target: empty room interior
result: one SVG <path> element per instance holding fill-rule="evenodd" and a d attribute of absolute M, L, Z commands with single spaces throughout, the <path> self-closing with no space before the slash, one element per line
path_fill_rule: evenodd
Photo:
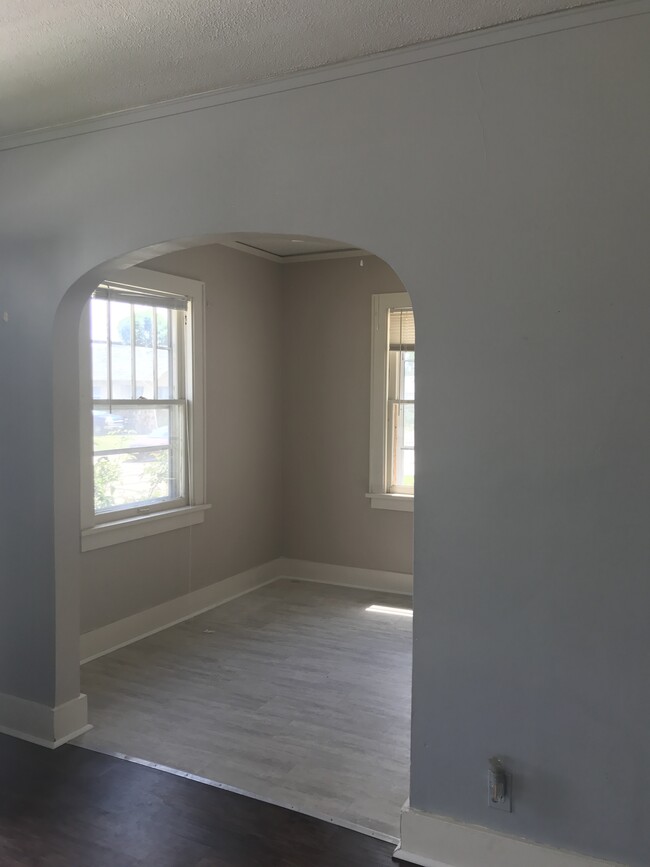
<path fill-rule="evenodd" d="M 344 243 L 301 237 L 246 235 L 161 256 L 102 280 L 82 314 L 80 334 L 81 412 L 82 488 L 92 500 L 80 541 L 73 545 L 82 585 L 81 618 L 82 690 L 88 695 L 91 730 L 77 741 L 80 745 L 165 766 L 398 841 L 398 814 L 408 794 L 411 669 L 415 322 L 409 298 L 395 272 L 384 261 Z M 193 339 L 189 366 L 203 366 L 191 396 L 178 380 L 184 328 Z M 192 525 L 169 530 L 190 495 L 181 488 L 192 486 Z M 377 485 L 372 484 L 370 454 L 378 435 L 381 466 Z M 195 430 L 204 418 L 204 443 L 199 443 L 187 420 L 172 414 L 191 414 Z M 190 310 L 169 308 L 189 290 L 195 292 Z M 373 408 L 372 378 L 386 384 Z M 217 604 L 200 616 L 130 643 Z"/>
<path fill-rule="evenodd" d="M 0 867 L 650 867 L 650 382 L 648 278 L 650 271 L 650 0 L 328 0 L 119 0 L 4 0 L 0 5 L 0 757 Z"/>

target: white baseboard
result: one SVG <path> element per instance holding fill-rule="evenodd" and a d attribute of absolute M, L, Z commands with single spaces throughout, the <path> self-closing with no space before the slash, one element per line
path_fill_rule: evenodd
<path fill-rule="evenodd" d="M 310 581 L 404 595 L 412 595 L 413 589 L 413 578 L 410 574 L 328 564 L 288 558 L 282 558 L 278 563 L 281 570 L 277 576 L 306 581 Z"/>
<path fill-rule="evenodd" d="M 319 563 L 285 558 L 279 558 L 209 586 L 84 634 L 81 638 L 81 656 L 83 664 L 218 606 L 281 578 L 288 578 L 407 595 L 412 594 L 412 575 Z M 82 693 L 76 699 L 55 707 L 50 707 L 5 694 L 0 694 L 0 732 L 51 748 L 61 745 L 90 729 L 87 720 L 87 698 Z"/>
<path fill-rule="evenodd" d="M 0 733 L 7 734 L 49 748 L 55 748 L 88 731 L 91 727 L 87 721 L 87 697 L 83 694 L 72 700 L 60 705 L 52 707 L 5 694 L 0 694 Z"/>
<path fill-rule="evenodd" d="M 275 580 L 278 576 L 278 560 L 274 560 L 183 596 L 86 633 L 81 636 L 81 664 L 85 663 L 223 604 Z"/>
<path fill-rule="evenodd" d="M 223 604 L 280 578 L 288 578 L 405 595 L 412 595 L 413 576 L 407 574 L 334 565 L 284 558 L 279 558 L 209 586 L 81 635 L 81 665 Z"/>
<path fill-rule="evenodd" d="M 613 862 L 600 860 L 511 837 L 477 826 L 464 824 L 404 807 L 401 818 L 401 842 L 395 853 L 396 859 L 423 867 L 524 867 L 607 867 L 624 867 Z"/>

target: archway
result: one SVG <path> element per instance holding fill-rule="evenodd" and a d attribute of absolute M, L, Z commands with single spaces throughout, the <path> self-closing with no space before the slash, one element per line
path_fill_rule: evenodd
<path fill-rule="evenodd" d="M 131 264 L 204 281 L 211 267 L 229 282 L 235 280 L 235 259 L 247 272 L 248 282 L 270 280 L 264 291 L 272 292 L 274 279 L 281 293 L 292 295 L 277 313 L 275 344 L 279 344 L 283 382 L 289 372 L 298 372 L 271 428 L 282 427 L 290 444 L 282 443 L 283 489 L 282 546 L 250 566 L 230 551 L 217 581 L 240 593 L 243 580 L 255 587 L 279 575 L 372 589 L 371 597 L 356 589 L 355 607 L 365 612 L 364 619 L 391 623 L 390 630 L 405 634 L 404 605 L 385 592 L 410 590 L 412 527 L 402 492 L 399 510 L 370 508 L 368 470 L 369 385 L 371 296 L 403 293 L 403 286 L 387 263 L 357 247 L 303 236 L 274 236 L 276 251 L 251 247 L 262 242 L 262 236 L 226 235 L 156 246 L 95 269 L 72 289 L 59 315 L 78 317 L 92 290 L 120 265 L 125 276 Z M 56 382 L 66 384 L 66 415 L 57 414 L 57 572 L 68 577 L 75 573 L 82 588 L 83 658 L 97 656 L 224 600 L 204 582 L 197 586 L 190 571 L 187 586 L 172 583 L 172 573 L 187 554 L 194 567 L 200 556 L 206 557 L 206 539 L 194 544 L 191 529 L 181 544 L 168 545 L 161 533 L 152 540 L 122 544 L 117 558 L 113 548 L 79 554 L 79 504 L 74 505 L 70 479 L 79 479 L 79 447 L 70 431 L 71 388 L 80 366 L 75 341 L 69 339 Z M 295 457 L 288 454 L 305 440 L 305 416 L 313 417 L 328 400 L 315 424 L 322 441 L 332 443 L 344 432 L 346 437 L 356 425 L 353 444 L 316 461 L 316 471 L 304 479 L 311 443 Z M 167 573 L 149 575 L 149 592 L 156 581 L 155 593 L 147 595 L 133 583 L 134 570 L 157 549 L 170 568 Z M 312 388 L 315 398 L 306 410 L 287 419 L 285 409 L 304 399 L 304 371 L 321 376 L 333 366 L 337 369 Z M 218 526 L 240 507 L 228 493 L 224 502 L 213 503 L 208 517 Z M 399 807 L 408 793 L 406 785 L 394 810 L 393 823 L 378 820 L 370 830 L 396 837 Z M 256 340 L 262 341 L 273 315 L 274 303 L 264 306 Z M 224 310 L 232 300 L 211 292 L 207 308 Z M 221 346 L 230 335 L 217 329 L 206 341 L 207 346 Z M 336 356 L 353 344 L 357 334 L 352 363 L 343 358 L 333 365 Z M 137 755 L 137 747 L 114 742 L 114 751 Z M 174 762 L 154 753 L 139 757 L 168 766 Z M 331 484 L 333 466 L 346 465 L 337 485 Z M 277 250 L 302 245 L 300 254 L 287 253 L 285 262 Z M 408 708 L 410 677 L 398 706 Z M 278 286 L 287 267 L 293 273 L 289 286 Z M 217 470 L 207 482 L 213 492 L 222 474 Z M 325 336 L 312 358 L 305 352 Z M 408 744 L 408 719 L 402 736 L 402 747 Z M 286 469 L 294 460 L 301 468 L 297 474 Z M 348 502 L 344 483 L 354 480 Z M 130 587 L 136 598 L 125 603 L 124 596 Z M 180 768 L 205 777 L 195 766 Z M 259 358 L 256 369 L 272 367 Z M 239 788 L 252 790 L 248 786 L 217 779 Z M 268 568 L 269 561 L 283 559 L 284 563 Z M 313 803 L 304 809 L 323 814 Z M 247 300 L 249 315 L 254 303 L 252 294 Z M 358 816 L 357 826 L 373 817 Z M 142 550 L 134 555 L 126 549 L 139 546 Z M 347 297 L 339 283 L 348 281 Z M 243 320 L 238 320 L 234 330 L 242 329 Z M 260 392 L 274 388 L 268 382 Z M 214 407 L 206 411 L 214 420 Z M 122 595 L 118 607 L 113 596 Z M 354 517 L 363 514 L 363 525 Z M 384 672 L 384 686 L 391 678 Z M 408 765 L 408 747 L 403 758 Z"/>

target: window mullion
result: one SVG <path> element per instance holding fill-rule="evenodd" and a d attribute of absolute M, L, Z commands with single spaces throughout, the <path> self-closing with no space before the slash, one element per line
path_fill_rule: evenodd
<path fill-rule="evenodd" d="M 99 450 L 94 451 L 94 456 L 97 457 L 125 454 L 170 451 L 172 446 L 168 445 L 147 445 L 145 446 L 129 446 L 122 448 Z"/>
<path fill-rule="evenodd" d="M 155 305 L 152 309 L 152 340 L 153 362 L 153 393 L 154 399 L 158 399 L 158 350 L 157 346 L 158 342 L 157 337 L 157 323 L 158 311 Z"/>
<path fill-rule="evenodd" d="M 107 394 L 109 406 L 110 407 L 113 395 L 112 370 L 112 354 L 111 331 L 111 299 L 109 294 L 107 302 L 107 314 L 106 318 L 107 338 L 107 350 L 108 354 L 107 363 L 107 376 L 108 380 L 107 387 L 108 387 Z"/>
<path fill-rule="evenodd" d="M 131 345 L 131 393 L 132 399 L 136 399 L 136 354 L 135 349 L 136 345 L 135 332 L 135 316 L 134 305 L 130 304 L 130 321 L 131 325 L 130 329 Z"/>
<path fill-rule="evenodd" d="M 92 405 L 99 408 L 104 407 L 109 405 L 113 406 L 136 407 L 143 408 L 155 406 L 182 405 L 186 403 L 185 399 L 180 398 L 176 399 L 159 399 L 139 398 L 137 399 L 119 399 L 110 401 L 106 399 L 95 399 Z"/>

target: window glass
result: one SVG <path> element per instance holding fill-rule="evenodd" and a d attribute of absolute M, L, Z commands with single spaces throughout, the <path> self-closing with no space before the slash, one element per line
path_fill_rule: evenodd
<path fill-rule="evenodd" d="M 181 346 L 173 334 L 181 334 L 184 311 L 113 298 L 91 298 L 94 501 L 96 514 L 114 511 L 136 510 L 155 504 L 174 503 L 187 500 L 187 480 L 186 403 L 179 395 Z M 177 326 L 173 326 L 173 317 L 178 317 Z"/>
<path fill-rule="evenodd" d="M 373 299 L 372 364 L 370 467 L 370 494 L 413 494 L 415 478 L 415 327 L 413 311 L 407 293 L 376 294 Z"/>
<path fill-rule="evenodd" d="M 402 351 L 398 350 L 389 350 L 389 377 L 388 412 L 389 422 L 387 458 L 387 477 L 389 481 L 389 492 L 398 493 L 411 493 L 414 487 L 415 464 L 414 455 L 415 389 L 415 350 Z"/>

